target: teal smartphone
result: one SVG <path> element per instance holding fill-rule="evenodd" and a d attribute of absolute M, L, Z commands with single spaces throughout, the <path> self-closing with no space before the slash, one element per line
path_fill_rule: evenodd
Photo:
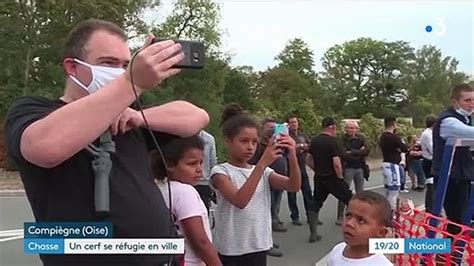
<path fill-rule="evenodd" d="M 277 143 L 280 135 L 289 134 L 289 129 L 287 123 L 283 123 L 281 124 L 276 124 L 274 130 L 275 143 L 276 141 Z M 286 148 L 284 149 L 283 150 L 283 156 L 287 156 L 288 152 Z"/>
<path fill-rule="evenodd" d="M 281 123 L 283 124 L 276 124 L 274 129 L 274 133 L 275 135 L 279 135 L 288 134 L 289 133 L 289 129 L 287 124 L 285 123 Z"/>

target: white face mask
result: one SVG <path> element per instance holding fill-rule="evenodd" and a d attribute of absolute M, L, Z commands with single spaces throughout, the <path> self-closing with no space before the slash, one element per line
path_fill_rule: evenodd
<path fill-rule="evenodd" d="M 471 111 L 469 112 L 465 110 L 462 108 L 457 108 L 456 111 L 457 112 L 462 115 L 466 117 L 467 117 L 471 116 L 473 112 Z"/>
<path fill-rule="evenodd" d="M 69 74 L 69 76 L 73 81 L 90 94 L 94 93 L 109 82 L 115 79 L 124 73 L 125 69 L 121 68 L 109 67 L 93 65 L 81 61 L 75 58 L 74 61 L 85 66 L 88 66 L 91 70 L 92 76 L 92 80 L 88 86 L 86 86 L 75 77 Z"/>

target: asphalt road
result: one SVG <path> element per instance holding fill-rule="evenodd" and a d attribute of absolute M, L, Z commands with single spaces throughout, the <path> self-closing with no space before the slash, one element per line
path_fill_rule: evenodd
<path fill-rule="evenodd" d="M 284 233 L 274 233 L 274 241 L 280 244 L 280 249 L 285 255 L 280 258 L 269 257 L 268 265 L 276 266 L 299 265 L 303 266 L 314 265 L 324 257 L 336 243 L 342 242 L 342 236 L 340 227 L 335 225 L 337 202 L 333 196 L 329 196 L 321 211 L 320 218 L 324 224 L 318 228 L 319 232 L 322 236 L 322 241 L 315 243 L 309 243 L 307 238 L 309 233 L 307 225 L 301 226 L 295 226 L 289 223 L 290 219 L 286 195 L 285 193 L 282 203 L 280 217 L 282 220 L 287 222 L 288 231 Z M 5 266 L 36 266 L 41 264 L 38 256 L 34 255 L 25 255 L 23 252 L 23 242 L 22 238 L 10 240 L 14 234 L 10 230 L 23 228 L 23 222 L 29 222 L 34 221 L 29 204 L 25 197 L 8 195 L 2 197 L 0 192 L 0 265 Z M 381 171 L 373 171 L 371 178 L 365 187 L 374 191 L 383 193 Z M 401 197 L 411 197 L 417 206 L 422 205 L 424 198 L 424 193 L 411 191 L 406 194 L 401 194 Z M 300 210 L 300 216 L 305 216 L 303 206 L 303 201 L 301 193 L 298 193 L 298 206 Z"/>

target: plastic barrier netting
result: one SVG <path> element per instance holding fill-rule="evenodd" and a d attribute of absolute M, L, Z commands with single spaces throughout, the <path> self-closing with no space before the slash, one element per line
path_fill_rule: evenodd
<path fill-rule="evenodd" d="M 452 238 L 451 254 L 396 254 L 391 257 L 392 262 L 396 265 L 451 265 L 474 265 L 474 229 L 464 225 L 454 223 L 445 218 L 436 216 L 426 212 L 415 209 L 406 212 L 396 211 L 394 221 L 394 238 L 427 238 L 428 234 L 431 230 L 435 232 L 435 238 Z M 436 220 L 438 223 L 438 227 L 432 226 Z M 450 229 L 453 234 L 448 232 L 448 225 Z"/>

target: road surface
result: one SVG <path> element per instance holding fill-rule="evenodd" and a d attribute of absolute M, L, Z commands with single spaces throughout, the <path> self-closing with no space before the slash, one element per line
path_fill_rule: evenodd
<path fill-rule="evenodd" d="M 301 226 L 295 226 L 290 223 L 289 211 L 285 192 L 282 203 L 280 216 L 282 220 L 287 222 L 288 231 L 284 233 L 274 233 L 274 241 L 280 244 L 280 249 L 285 255 L 280 258 L 268 257 L 268 265 L 273 266 L 286 266 L 291 265 L 300 266 L 305 266 L 314 265 L 324 257 L 336 243 L 342 242 L 342 236 L 340 227 L 335 225 L 337 202 L 333 196 L 329 196 L 321 211 L 320 218 L 324 224 L 318 228 L 319 232 L 322 236 L 322 241 L 315 243 L 308 243 L 308 237 L 309 231 L 307 225 Z M 29 204 L 24 196 L 17 196 L 7 195 L 0 198 L 0 265 L 5 266 L 35 266 L 42 265 L 37 255 L 27 255 L 23 254 L 23 242 L 22 238 L 9 240 L 12 236 L 5 236 L 10 232 L 6 230 L 22 229 L 24 222 L 29 222 L 34 221 Z M 382 177 L 380 171 L 373 171 L 372 175 L 368 183 L 366 183 L 366 188 L 382 193 Z M 417 206 L 422 205 L 424 200 L 424 193 L 411 191 L 406 194 L 401 194 L 401 197 L 411 197 Z M 298 205 L 302 218 L 305 222 L 302 195 L 298 192 Z"/>

